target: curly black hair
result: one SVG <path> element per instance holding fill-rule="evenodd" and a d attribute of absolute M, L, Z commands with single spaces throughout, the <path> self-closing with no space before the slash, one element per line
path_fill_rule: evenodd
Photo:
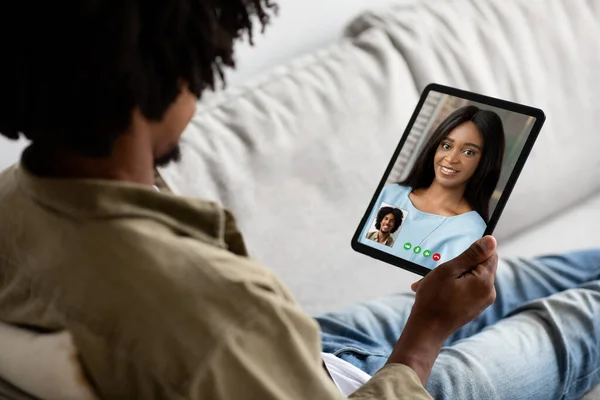
<path fill-rule="evenodd" d="M 137 107 L 148 120 L 159 121 L 186 85 L 198 98 L 206 88 L 214 89 L 219 78 L 225 83 L 223 67 L 234 67 L 234 42 L 246 35 L 251 43 L 256 22 L 264 29 L 277 9 L 277 4 L 269 0 L 75 0 L 35 2 L 25 0 L 18 2 L 0 2 L 0 43 L 0 133 L 8 138 L 18 139 L 22 134 L 38 147 L 49 148 L 58 146 L 88 157 L 104 157 L 110 155 L 114 141 L 126 131 L 131 122 L 132 111 Z"/>
<path fill-rule="evenodd" d="M 381 223 L 385 216 L 389 214 L 393 214 L 395 219 L 395 224 L 391 232 L 393 234 L 399 229 L 402 224 L 403 220 L 403 214 L 400 209 L 387 206 L 383 206 L 378 212 L 376 218 L 375 227 L 377 230 L 381 230 Z"/>

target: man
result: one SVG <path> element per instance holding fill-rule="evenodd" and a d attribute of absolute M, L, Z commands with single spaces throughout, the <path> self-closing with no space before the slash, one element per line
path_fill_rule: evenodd
<path fill-rule="evenodd" d="M 376 231 L 368 232 L 366 238 L 372 240 L 390 247 L 394 246 L 394 237 L 390 236 L 397 231 L 402 224 L 403 218 L 403 214 L 401 210 L 387 206 L 384 206 L 377 212 L 375 224 Z"/>
<path fill-rule="evenodd" d="M 600 350 L 599 252 L 590 252 L 505 265 L 493 287 L 497 261 L 494 238 L 484 237 L 456 259 L 441 266 L 413 287 L 417 296 L 397 295 L 344 312 L 320 317 L 317 322 L 305 315 L 286 289 L 269 271 L 246 256 L 244 243 L 230 214 L 212 203 L 176 197 L 153 190 L 154 166 L 178 158 L 177 140 L 194 112 L 196 100 L 204 89 L 213 87 L 224 66 L 232 66 L 233 40 L 252 32 L 252 21 L 268 22 L 271 9 L 264 0 L 205 1 L 177 0 L 154 2 L 80 0 L 76 2 L 2 2 L 0 14 L 8 22 L 0 25 L 0 132 L 10 138 L 26 137 L 32 141 L 18 165 L 0 175 L 0 320 L 50 331 L 65 329 L 72 333 L 87 377 L 101 399 L 339 399 L 344 398 L 323 368 L 323 356 L 331 371 L 355 366 L 374 376 L 351 395 L 356 399 L 430 398 L 423 385 L 437 398 L 575 398 L 597 381 Z M 525 302 L 570 288 L 575 289 L 521 306 Z M 334 361 L 320 353 L 335 354 Z"/>

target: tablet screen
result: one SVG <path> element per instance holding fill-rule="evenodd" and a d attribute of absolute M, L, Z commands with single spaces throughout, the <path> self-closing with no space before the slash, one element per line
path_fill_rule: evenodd
<path fill-rule="evenodd" d="M 485 234 L 491 233 L 544 120 L 543 114 L 540 110 L 438 85 L 430 85 L 426 90 L 375 194 L 353 241 L 355 249 L 389 262 L 395 259 L 407 261 L 411 264 L 430 270 L 460 254 Z"/>

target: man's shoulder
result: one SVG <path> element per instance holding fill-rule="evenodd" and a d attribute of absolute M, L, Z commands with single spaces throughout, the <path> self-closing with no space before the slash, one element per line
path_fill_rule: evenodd
<path fill-rule="evenodd" d="M 248 257 L 239 255 L 229 251 L 227 243 L 219 238 L 189 235 L 152 219 L 142 220 L 133 218 L 116 221 L 105 226 L 88 227 L 86 246 L 96 247 L 95 237 L 105 237 L 98 251 L 107 258 L 106 263 L 113 261 L 131 268 L 138 269 L 142 272 L 164 273 L 173 278 L 190 279 L 187 274 L 191 273 L 203 281 L 210 280 L 215 284 L 224 284 L 239 281 L 267 278 L 271 280 L 273 276 L 268 269 Z M 182 272 L 182 276 L 172 275 L 178 271 Z"/>
<path fill-rule="evenodd" d="M 278 293 L 280 289 L 275 278 L 262 266 L 250 259 L 230 252 L 226 249 L 193 238 L 175 234 L 160 224 L 150 221 L 119 221 L 108 230 L 118 244 L 111 245 L 105 241 L 96 247 L 87 239 L 84 245 L 86 251 L 93 250 L 97 257 L 104 257 L 104 261 L 95 265 L 91 276 L 84 276 L 86 296 L 80 304 L 84 317 L 70 312 L 71 323 L 69 327 L 78 343 L 83 343 L 82 358 L 90 361 L 100 377 L 110 383 L 119 380 L 111 369 L 111 364 L 142 374 L 147 382 L 159 381 L 163 387 L 178 381 L 183 392 L 194 375 L 210 365 L 214 351 L 224 346 L 224 338 L 243 329 L 248 319 L 256 316 L 266 303 L 286 304 L 290 301 Z M 70 287 L 75 288 L 78 282 L 72 281 Z"/>
<path fill-rule="evenodd" d="M 166 304 L 186 314 L 185 304 L 201 306 L 207 313 L 194 312 L 196 316 L 204 316 L 208 324 L 211 317 L 218 314 L 235 319 L 237 314 L 243 313 L 243 305 L 252 303 L 252 287 L 272 288 L 283 293 L 285 289 L 268 269 L 242 254 L 232 223 L 218 206 L 136 188 L 112 186 L 99 190 L 100 184 L 77 183 L 68 187 L 65 182 L 52 187 L 54 198 L 34 196 L 23 190 L 18 179 L 18 169 L 12 169 L 0 174 L 0 182 L 8 184 L 0 189 L 0 196 L 8 201 L 0 204 L 0 215 L 4 215 L 0 229 L 0 269 L 14 280 L 19 280 L 19 285 L 0 285 L 0 292 L 10 291 L 15 298 L 21 296 L 15 290 L 25 286 L 34 288 L 37 305 L 52 302 L 51 309 L 74 316 L 75 310 L 82 310 L 79 318 L 102 327 L 101 318 L 115 322 L 125 315 L 141 315 L 150 313 L 167 319 L 175 315 Z M 68 198 L 62 198 L 60 190 L 66 187 Z M 86 194 L 87 187 L 99 193 Z M 81 193 L 81 198 L 74 196 L 72 192 Z M 94 313 L 99 315 L 94 323 Z"/>
<path fill-rule="evenodd" d="M 197 340 L 207 344 L 196 349 L 207 354 L 223 333 L 240 325 L 251 311 L 258 308 L 266 296 L 282 302 L 291 301 L 275 276 L 261 265 L 251 259 L 231 253 L 226 249 L 188 237 L 176 235 L 158 224 L 146 221 L 121 221 L 109 229 L 102 229 L 105 240 L 94 243 L 95 232 L 82 231 L 88 238 L 79 242 L 80 247 L 74 265 L 82 270 L 63 273 L 62 289 L 68 294 L 70 304 L 62 309 L 67 310 L 85 293 L 79 304 L 86 315 L 76 317 L 78 324 L 83 321 L 88 328 L 106 338 L 112 334 L 104 328 L 119 326 L 121 340 L 132 340 L 136 337 L 144 341 L 157 340 L 189 342 Z"/>
<path fill-rule="evenodd" d="M 32 293 L 39 303 L 52 302 L 51 308 L 88 324 L 95 329 L 111 322 L 122 325 L 126 315 L 135 315 L 140 325 L 142 316 L 170 319 L 175 317 L 178 311 L 203 317 L 209 326 L 214 315 L 221 314 L 223 322 L 228 317 L 233 321 L 244 311 L 240 305 L 251 302 L 252 293 L 246 289 L 253 286 L 278 287 L 278 281 L 270 271 L 252 259 L 230 252 L 224 239 L 198 229 L 169 221 L 170 216 L 159 214 L 136 214 L 83 219 L 50 211 L 25 196 L 12 195 L 11 210 L 5 208 L 2 212 L 12 215 L 0 229 L 0 250 L 4 251 L 5 259 L 0 265 L 13 279 L 27 280 L 37 293 Z M 202 307 L 207 313 L 189 310 L 185 304 L 193 304 Z M 10 286 L 4 286 L 0 290 L 12 290 Z M 75 310 L 81 310 L 81 315 L 75 316 Z M 237 304 L 232 297 L 240 300 Z M 35 322 L 34 314 L 30 319 Z"/>
<path fill-rule="evenodd" d="M 134 278 L 140 280 L 148 278 L 147 287 L 155 284 L 162 285 L 165 281 L 178 286 L 187 286 L 194 281 L 193 291 L 197 293 L 219 291 L 239 283 L 253 281 L 261 282 L 274 280 L 270 271 L 250 258 L 238 255 L 228 250 L 226 242 L 218 238 L 191 236 L 152 219 L 126 218 L 113 221 L 99 221 L 92 223 L 80 230 L 78 239 L 74 239 L 77 249 L 74 255 L 81 263 L 93 255 L 97 258 L 90 266 L 96 273 L 103 274 L 109 272 L 114 276 L 121 276 L 125 279 Z M 178 287 L 177 290 L 186 290 Z"/>

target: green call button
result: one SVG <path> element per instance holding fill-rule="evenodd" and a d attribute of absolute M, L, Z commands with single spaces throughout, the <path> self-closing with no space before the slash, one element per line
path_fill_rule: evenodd
<path fill-rule="evenodd" d="M 421 252 L 422 248 L 420 246 L 416 246 L 413 250 L 415 254 L 419 254 Z"/>
<path fill-rule="evenodd" d="M 406 242 L 404 245 L 404 249 L 409 250 L 412 248 L 412 244 L 410 242 Z"/>
<path fill-rule="evenodd" d="M 426 257 L 430 257 L 432 253 L 431 252 L 430 250 L 426 250 L 423 252 L 423 256 Z"/>

